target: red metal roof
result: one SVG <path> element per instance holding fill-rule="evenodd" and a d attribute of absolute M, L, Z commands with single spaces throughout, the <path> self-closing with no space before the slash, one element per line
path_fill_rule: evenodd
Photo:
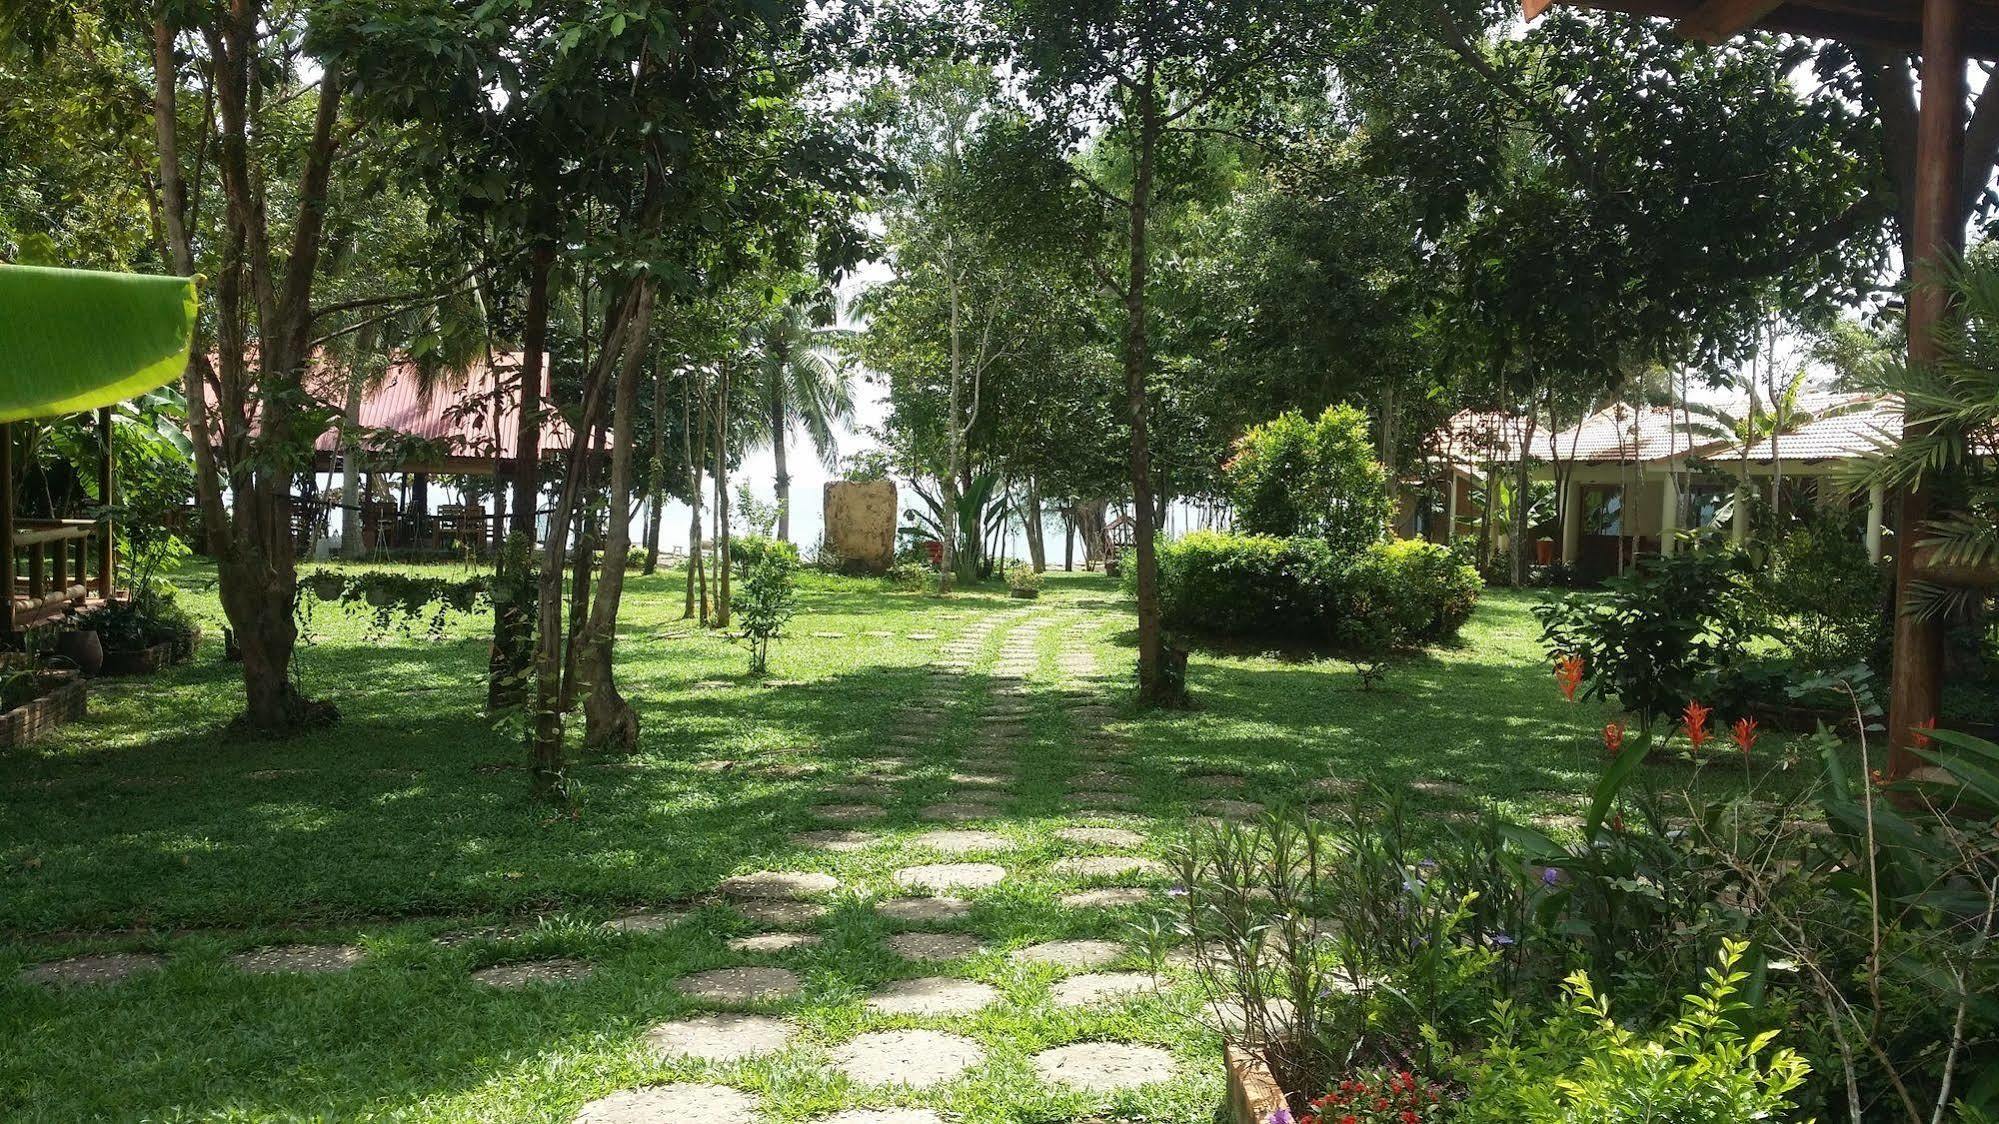
<path fill-rule="evenodd" d="M 376 386 L 364 393 L 358 418 L 351 420 L 365 429 L 384 431 L 439 444 L 449 456 L 512 460 L 518 448 L 519 399 L 517 382 L 522 356 L 518 353 L 504 353 L 494 356 L 500 377 L 496 404 L 495 379 L 482 360 L 461 376 L 447 376 L 426 396 L 414 365 L 406 361 L 394 362 Z M 307 377 L 307 391 L 333 411 L 346 406 L 346 372 L 322 368 Z M 541 444 L 543 452 L 568 448 L 571 431 L 560 415 L 544 411 Z M 334 452 L 340 443 L 337 429 L 330 428 L 315 443 L 316 452 Z M 542 394 L 545 402 L 551 393 L 548 368 L 544 362 Z"/>

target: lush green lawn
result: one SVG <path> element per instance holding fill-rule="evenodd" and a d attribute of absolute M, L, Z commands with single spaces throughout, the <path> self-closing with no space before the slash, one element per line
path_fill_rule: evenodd
<path fill-rule="evenodd" d="M 1199 1005 L 1183 986 L 1124 1005 L 1071 1010 L 1048 1001 L 1058 969 L 1014 962 L 1008 951 L 1053 937 L 1129 938 L 1148 908 L 1066 909 L 1056 898 L 1090 884 L 1166 885 L 1159 875 L 1081 878 L 1050 869 L 1061 858 L 1110 852 L 1057 839 L 1058 827 L 1129 826 L 1147 835 L 1135 854 L 1161 858 L 1205 799 L 1294 800 L 1321 777 L 1414 787 L 1413 806 L 1439 816 L 1487 805 L 1520 818 L 1574 813 L 1598 769 L 1598 708 L 1561 702 L 1534 638 L 1530 596 L 1490 593 L 1457 648 L 1405 662 L 1371 693 L 1344 664 L 1201 654 L 1193 664 L 1196 710 L 1138 719 L 1123 708 L 1129 604 L 1101 577 L 1054 575 L 1038 603 L 986 590 L 937 599 L 814 575 L 767 684 L 746 679 L 746 649 L 681 623 L 678 582 L 662 575 L 630 584 L 619 657 L 622 683 L 645 723 L 641 753 L 625 760 L 581 759 L 574 817 L 529 806 L 518 738 L 481 715 L 484 617 L 455 619 L 444 636 L 364 641 L 360 623 L 321 609 L 301 668 L 307 690 L 339 701 L 341 725 L 284 743 L 235 742 L 219 731 L 236 707 L 237 683 L 212 639 L 197 663 L 155 680 L 95 684 L 88 721 L 0 761 L 0 1118 L 566 1120 L 590 1098 L 641 1084 L 705 1077 L 760 1094 L 767 1118 L 794 1121 L 851 1105 L 926 1104 L 970 1121 L 1059 1121 L 1102 1111 L 1115 1120 L 1209 1121 L 1222 1095 L 1213 1035 L 1185 1016 Z M 673 986 L 685 972 L 745 963 L 791 967 L 803 977 L 802 998 L 762 1006 L 796 1020 L 801 1034 L 780 1054 L 722 1066 L 654 1059 L 639 1042 L 647 1027 L 702 1007 Z M 943 965 L 902 962 L 882 942 L 898 926 L 874 912 L 899 866 L 981 860 L 1006 868 L 1000 885 L 969 892 L 971 916 L 940 926 L 977 935 L 984 951 Z M 860 1031 L 901 1025 L 945 1028 L 978 1041 L 987 1059 L 958 1081 L 921 1091 L 855 1085 L 827 1065 L 828 1051 Z M 761 929 L 713 895 L 723 877 L 763 869 L 826 871 L 839 880 L 815 948 L 731 953 L 724 940 Z M 1038 1081 L 1030 1056 L 1048 1046 L 1097 1038 L 1156 1045 L 1173 1054 L 1178 1077 L 1140 1091 L 1097 1095 Z M 975 1014 L 930 1019 L 872 1012 L 862 1002 L 889 980 L 927 974 L 986 981 L 1000 1000 Z M 108 950 L 164 953 L 164 968 L 113 985 L 52 988 L 15 979 L 25 964 Z M 236 969 L 229 954 L 299 940 L 362 945 L 366 958 L 345 974 L 253 976 Z M 596 972 L 582 983 L 501 992 L 468 978 L 479 967 L 548 954 L 589 960 Z M 971 798 L 952 772 L 1013 767 L 989 819 L 962 825 L 927 821 L 924 806 Z M 910 843 L 922 831 L 964 826 L 998 832 L 1013 849 L 959 860 Z M 601 922 L 634 905 L 691 911 L 681 924 L 647 934 L 606 931 Z M 791 839 L 830 826 L 878 836 L 863 850 L 829 853 Z M 883 804 L 879 823 L 827 824 L 813 809 L 818 801 Z M 1136 796 L 1132 810 L 1079 809 L 1068 793 L 1113 787 Z M 438 936 L 496 922 L 520 927 L 514 938 L 438 943 Z M 931 674 L 955 639 L 976 636 L 965 670 Z M 1239 774 L 1241 791 L 1199 791 L 1186 776 Z M 220 622 L 199 572 L 182 579 L 205 617 Z M 1022 693 L 1001 695 L 994 674 L 1024 673 Z M 1135 945 L 1112 968 L 1146 967 Z M 945 706 L 935 714 L 903 707 L 920 697 Z M 991 712 L 1023 708 L 1018 730 Z"/>

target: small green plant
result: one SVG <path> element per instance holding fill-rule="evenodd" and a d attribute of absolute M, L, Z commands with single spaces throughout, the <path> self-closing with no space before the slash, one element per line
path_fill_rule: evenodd
<path fill-rule="evenodd" d="M 883 583 L 893 590 L 905 592 L 920 592 L 935 585 L 936 571 L 923 563 L 913 560 L 897 561 L 883 576 Z"/>
<path fill-rule="evenodd" d="M 1005 581 L 1011 591 L 1033 594 L 1041 590 L 1043 583 L 1043 575 L 1026 564 L 1016 563 L 1006 570 Z"/>
<path fill-rule="evenodd" d="M 1794 1105 L 1787 1095 L 1802 1085 L 1811 1067 L 1787 1047 L 1774 1050 L 1775 1030 L 1747 1036 L 1738 1022 L 1750 1009 L 1736 997 L 1750 974 L 1740 969 L 1749 943 L 1726 938 L 1701 990 L 1685 996 L 1679 1016 L 1666 1028 L 1646 1034 L 1627 1029 L 1612 1018 L 1609 999 L 1598 992 L 1587 972 L 1577 971 L 1565 979 L 1566 1009 L 1554 1018 L 1540 1019 L 1504 1000 L 1495 1006 L 1490 1045 L 1472 1057 L 1465 1079 L 1469 1092 L 1454 1118 L 1467 1124 L 1568 1124 L 1585 1121 L 1618 1124 L 1669 1120 L 1682 1124 L 1723 1124 L 1780 1118 Z"/>
<path fill-rule="evenodd" d="M 737 592 L 735 605 L 743 634 L 751 649 L 750 675 L 757 676 L 767 674 L 770 645 L 794 614 L 796 606 L 795 581 L 796 562 L 784 553 L 772 551 L 750 565 Z"/>

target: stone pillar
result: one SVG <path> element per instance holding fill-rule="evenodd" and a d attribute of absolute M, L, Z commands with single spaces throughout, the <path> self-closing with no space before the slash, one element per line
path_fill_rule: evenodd
<path fill-rule="evenodd" d="M 1679 525 L 1680 495 L 1677 478 L 1674 474 L 1668 473 L 1662 482 L 1660 518 L 1660 549 L 1663 554 L 1670 555 L 1676 553 L 1676 541 Z"/>
<path fill-rule="evenodd" d="M 1448 475 L 1445 540 L 1446 545 L 1454 544 L 1457 533 L 1457 519 L 1459 500 L 1459 480 L 1458 473 L 1454 465 L 1447 467 Z"/>
<path fill-rule="evenodd" d="M 893 481 L 828 481 L 824 487 L 824 549 L 840 560 L 842 568 L 851 572 L 883 573 L 893 564 L 897 513 L 897 494 Z"/>
<path fill-rule="evenodd" d="M 1565 564 L 1572 566 L 1579 560 L 1582 533 L 1584 485 L 1572 476 L 1567 486 L 1567 500 L 1563 505 L 1561 524 L 1562 540 L 1562 559 Z"/>
<path fill-rule="evenodd" d="M 1885 486 L 1877 483 L 1870 487 L 1866 531 L 1866 545 L 1870 561 L 1879 563 L 1882 556 L 1882 537 L 1886 499 Z"/>
<path fill-rule="evenodd" d="M 1747 536 L 1751 487 L 1747 480 L 1739 480 L 1735 492 L 1731 530 L 1731 543 L 1738 547 L 1743 545 Z"/>

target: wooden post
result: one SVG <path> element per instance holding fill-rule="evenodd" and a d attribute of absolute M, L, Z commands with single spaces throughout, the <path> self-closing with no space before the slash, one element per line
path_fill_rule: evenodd
<path fill-rule="evenodd" d="M 4 597 L 6 632 L 10 634 L 15 631 L 14 613 L 15 575 L 14 524 L 14 499 L 11 432 L 11 424 L 0 422 L 0 597 Z"/>
<path fill-rule="evenodd" d="M 1957 194 L 1963 159 L 1963 109 L 1966 65 L 1963 37 L 1963 0 L 1923 0 L 1923 41 L 1914 210 L 1914 260 L 1907 264 L 1912 283 L 1906 307 L 1910 365 L 1932 364 L 1938 357 L 1936 332 L 1947 313 L 1949 299 L 1938 268 L 1961 249 L 1963 233 Z M 1943 637 L 1941 621 L 1919 619 L 1902 610 L 1918 570 L 1916 543 L 1924 536 L 1933 481 L 1904 493 L 1897 521 L 1897 598 L 1889 711 L 1889 776 L 1901 777 L 1923 763 L 1911 750 L 1913 728 L 1936 718 L 1940 707 Z M 1905 437 L 1920 434 L 1920 429 L 1905 424 Z"/>
<path fill-rule="evenodd" d="M 107 509 L 100 528 L 98 590 L 100 598 L 107 601 L 113 596 L 115 581 L 115 545 L 114 520 L 108 509 L 115 503 L 115 480 L 113 442 L 113 416 L 111 407 L 102 407 L 98 412 L 101 443 L 99 470 L 99 487 L 100 505 Z M 79 559 L 79 578 L 84 570 Z"/>
<path fill-rule="evenodd" d="M 1869 492 L 1866 532 L 1866 545 L 1870 562 L 1879 563 L 1882 556 L 1882 535 L 1884 519 L 1886 494 L 1885 486 L 1877 483 L 1870 487 Z"/>

